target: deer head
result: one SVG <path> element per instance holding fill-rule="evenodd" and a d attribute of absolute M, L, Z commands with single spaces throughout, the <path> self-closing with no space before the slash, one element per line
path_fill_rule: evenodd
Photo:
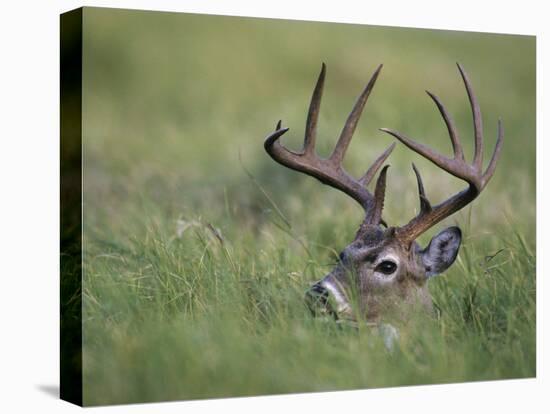
<path fill-rule="evenodd" d="M 454 153 L 452 159 L 444 156 L 398 132 L 384 128 L 380 130 L 393 136 L 408 147 L 442 169 L 467 183 L 466 188 L 439 204 L 432 206 L 426 195 L 420 173 L 413 163 L 413 169 L 417 180 L 420 203 L 419 213 L 405 225 L 396 227 L 388 226 L 382 218 L 388 164 L 382 168 L 377 178 L 373 195 L 367 188 L 394 148 L 395 142 L 382 153 L 359 179 L 355 179 L 343 169 L 342 162 L 364 107 L 382 68 L 378 67 L 355 104 L 346 122 L 333 152 L 327 159 L 320 158 L 315 152 L 316 130 L 326 70 L 324 63 L 312 95 L 307 119 L 303 149 L 299 152 L 291 151 L 280 144 L 279 139 L 289 128 L 282 128 L 280 120 L 274 132 L 266 138 L 264 146 L 269 155 L 277 162 L 287 167 L 314 177 L 323 183 L 344 192 L 362 206 L 365 212 L 365 217 L 352 242 L 339 254 L 339 262 L 332 271 L 308 290 L 305 298 L 314 315 L 329 314 L 338 319 L 355 320 L 359 315 L 374 323 L 387 318 L 403 318 L 410 314 L 412 309 L 431 310 L 432 302 L 427 286 L 429 278 L 445 271 L 455 261 L 461 242 L 461 230 L 457 227 L 450 227 L 441 231 L 423 249 L 415 240 L 427 230 L 473 201 L 485 187 L 494 173 L 501 150 L 503 137 L 502 122 L 498 120 L 498 136 L 494 152 L 487 168 L 483 171 L 483 141 L 481 112 L 467 75 L 461 65 L 457 64 L 467 92 L 473 115 L 475 150 L 472 164 L 467 163 L 453 120 L 437 96 L 427 91 L 439 110 L 448 130 Z"/>

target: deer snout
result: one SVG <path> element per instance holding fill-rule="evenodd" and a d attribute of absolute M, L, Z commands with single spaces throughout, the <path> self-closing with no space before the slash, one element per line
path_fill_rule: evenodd
<path fill-rule="evenodd" d="M 308 307 L 314 317 L 323 316 L 330 316 L 339 319 L 339 315 L 349 312 L 350 308 L 343 292 L 339 292 L 341 291 L 329 281 L 329 276 L 311 286 L 311 288 L 306 291 L 305 300 Z"/>
<path fill-rule="evenodd" d="M 336 315 L 335 311 L 332 307 L 330 300 L 330 293 L 328 289 L 322 285 L 322 282 L 317 282 L 308 289 L 305 294 L 305 301 L 310 311 L 314 317 L 325 316 L 331 316 L 335 317 Z"/>

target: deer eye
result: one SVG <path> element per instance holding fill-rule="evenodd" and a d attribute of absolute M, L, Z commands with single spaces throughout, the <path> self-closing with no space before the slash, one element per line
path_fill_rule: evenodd
<path fill-rule="evenodd" d="M 394 273 L 397 268 L 397 265 L 392 261 L 386 260 L 381 262 L 381 263 L 377 265 L 376 270 L 377 271 L 387 275 Z"/>

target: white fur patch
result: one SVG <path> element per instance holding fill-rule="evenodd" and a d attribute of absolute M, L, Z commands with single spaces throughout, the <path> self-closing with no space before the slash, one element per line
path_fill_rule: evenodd
<path fill-rule="evenodd" d="M 399 338 L 399 333 L 397 329 L 393 326 L 389 324 L 381 323 L 378 328 L 379 332 L 383 340 L 385 346 L 388 351 L 393 351 L 395 345 Z"/>
<path fill-rule="evenodd" d="M 376 266 L 384 261 L 390 261 L 394 262 L 399 268 L 400 261 L 398 257 L 396 255 L 392 254 L 387 254 L 377 260 L 375 264 Z"/>
<path fill-rule="evenodd" d="M 347 312 L 351 310 L 350 306 L 341 293 L 333 284 L 327 281 L 322 281 L 321 283 L 323 287 L 325 287 L 333 296 L 338 306 L 337 311 L 338 313 L 343 312 Z"/>

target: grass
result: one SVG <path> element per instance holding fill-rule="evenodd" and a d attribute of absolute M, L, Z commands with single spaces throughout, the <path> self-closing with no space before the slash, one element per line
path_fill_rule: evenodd
<path fill-rule="evenodd" d="M 88 9 L 84 13 L 84 245 L 83 318 L 84 404 L 91 405 L 456 382 L 531 377 L 535 375 L 535 207 L 534 38 L 253 19 Z M 438 313 L 436 318 L 419 317 L 401 329 L 397 349 L 388 354 L 375 328 L 349 329 L 311 318 L 302 301 L 306 287 L 329 271 L 337 253 L 351 240 L 361 217 L 360 208 L 340 193 L 277 165 L 263 151 L 262 141 L 280 117 L 291 129 L 284 142 L 291 147 L 299 147 L 309 96 L 322 60 L 327 63 L 328 72 L 319 128 L 319 152 L 327 155 L 358 92 L 379 62 L 385 64 L 346 159 L 346 168 L 357 176 L 392 140 L 375 129 L 384 126 L 400 129 L 447 154 L 450 148 L 442 121 L 422 89 L 429 88 L 440 96 L 456 119 L 467 153 L 471 153 L 472 129 L 466 95 L 454 65 L 457 59 L 467 68 L 483 109 L 487 152 L 491 151 L 496 136 L 496 119 L 501 115 L 505 126 L 504 151 L 494 179 L 476 202 L 437 227 L 458 223 L 466 236 L 457 261 L 446 274 L 429 282 Z M 390 159 L 385 217 L 394 226 L 412 217 L 417 206 L 411 160 L 422 170 L 429 198 L 437 202 L 464 185 L 398 145 Z M 418 240 L 425 245 L 436 228 Z"/>

